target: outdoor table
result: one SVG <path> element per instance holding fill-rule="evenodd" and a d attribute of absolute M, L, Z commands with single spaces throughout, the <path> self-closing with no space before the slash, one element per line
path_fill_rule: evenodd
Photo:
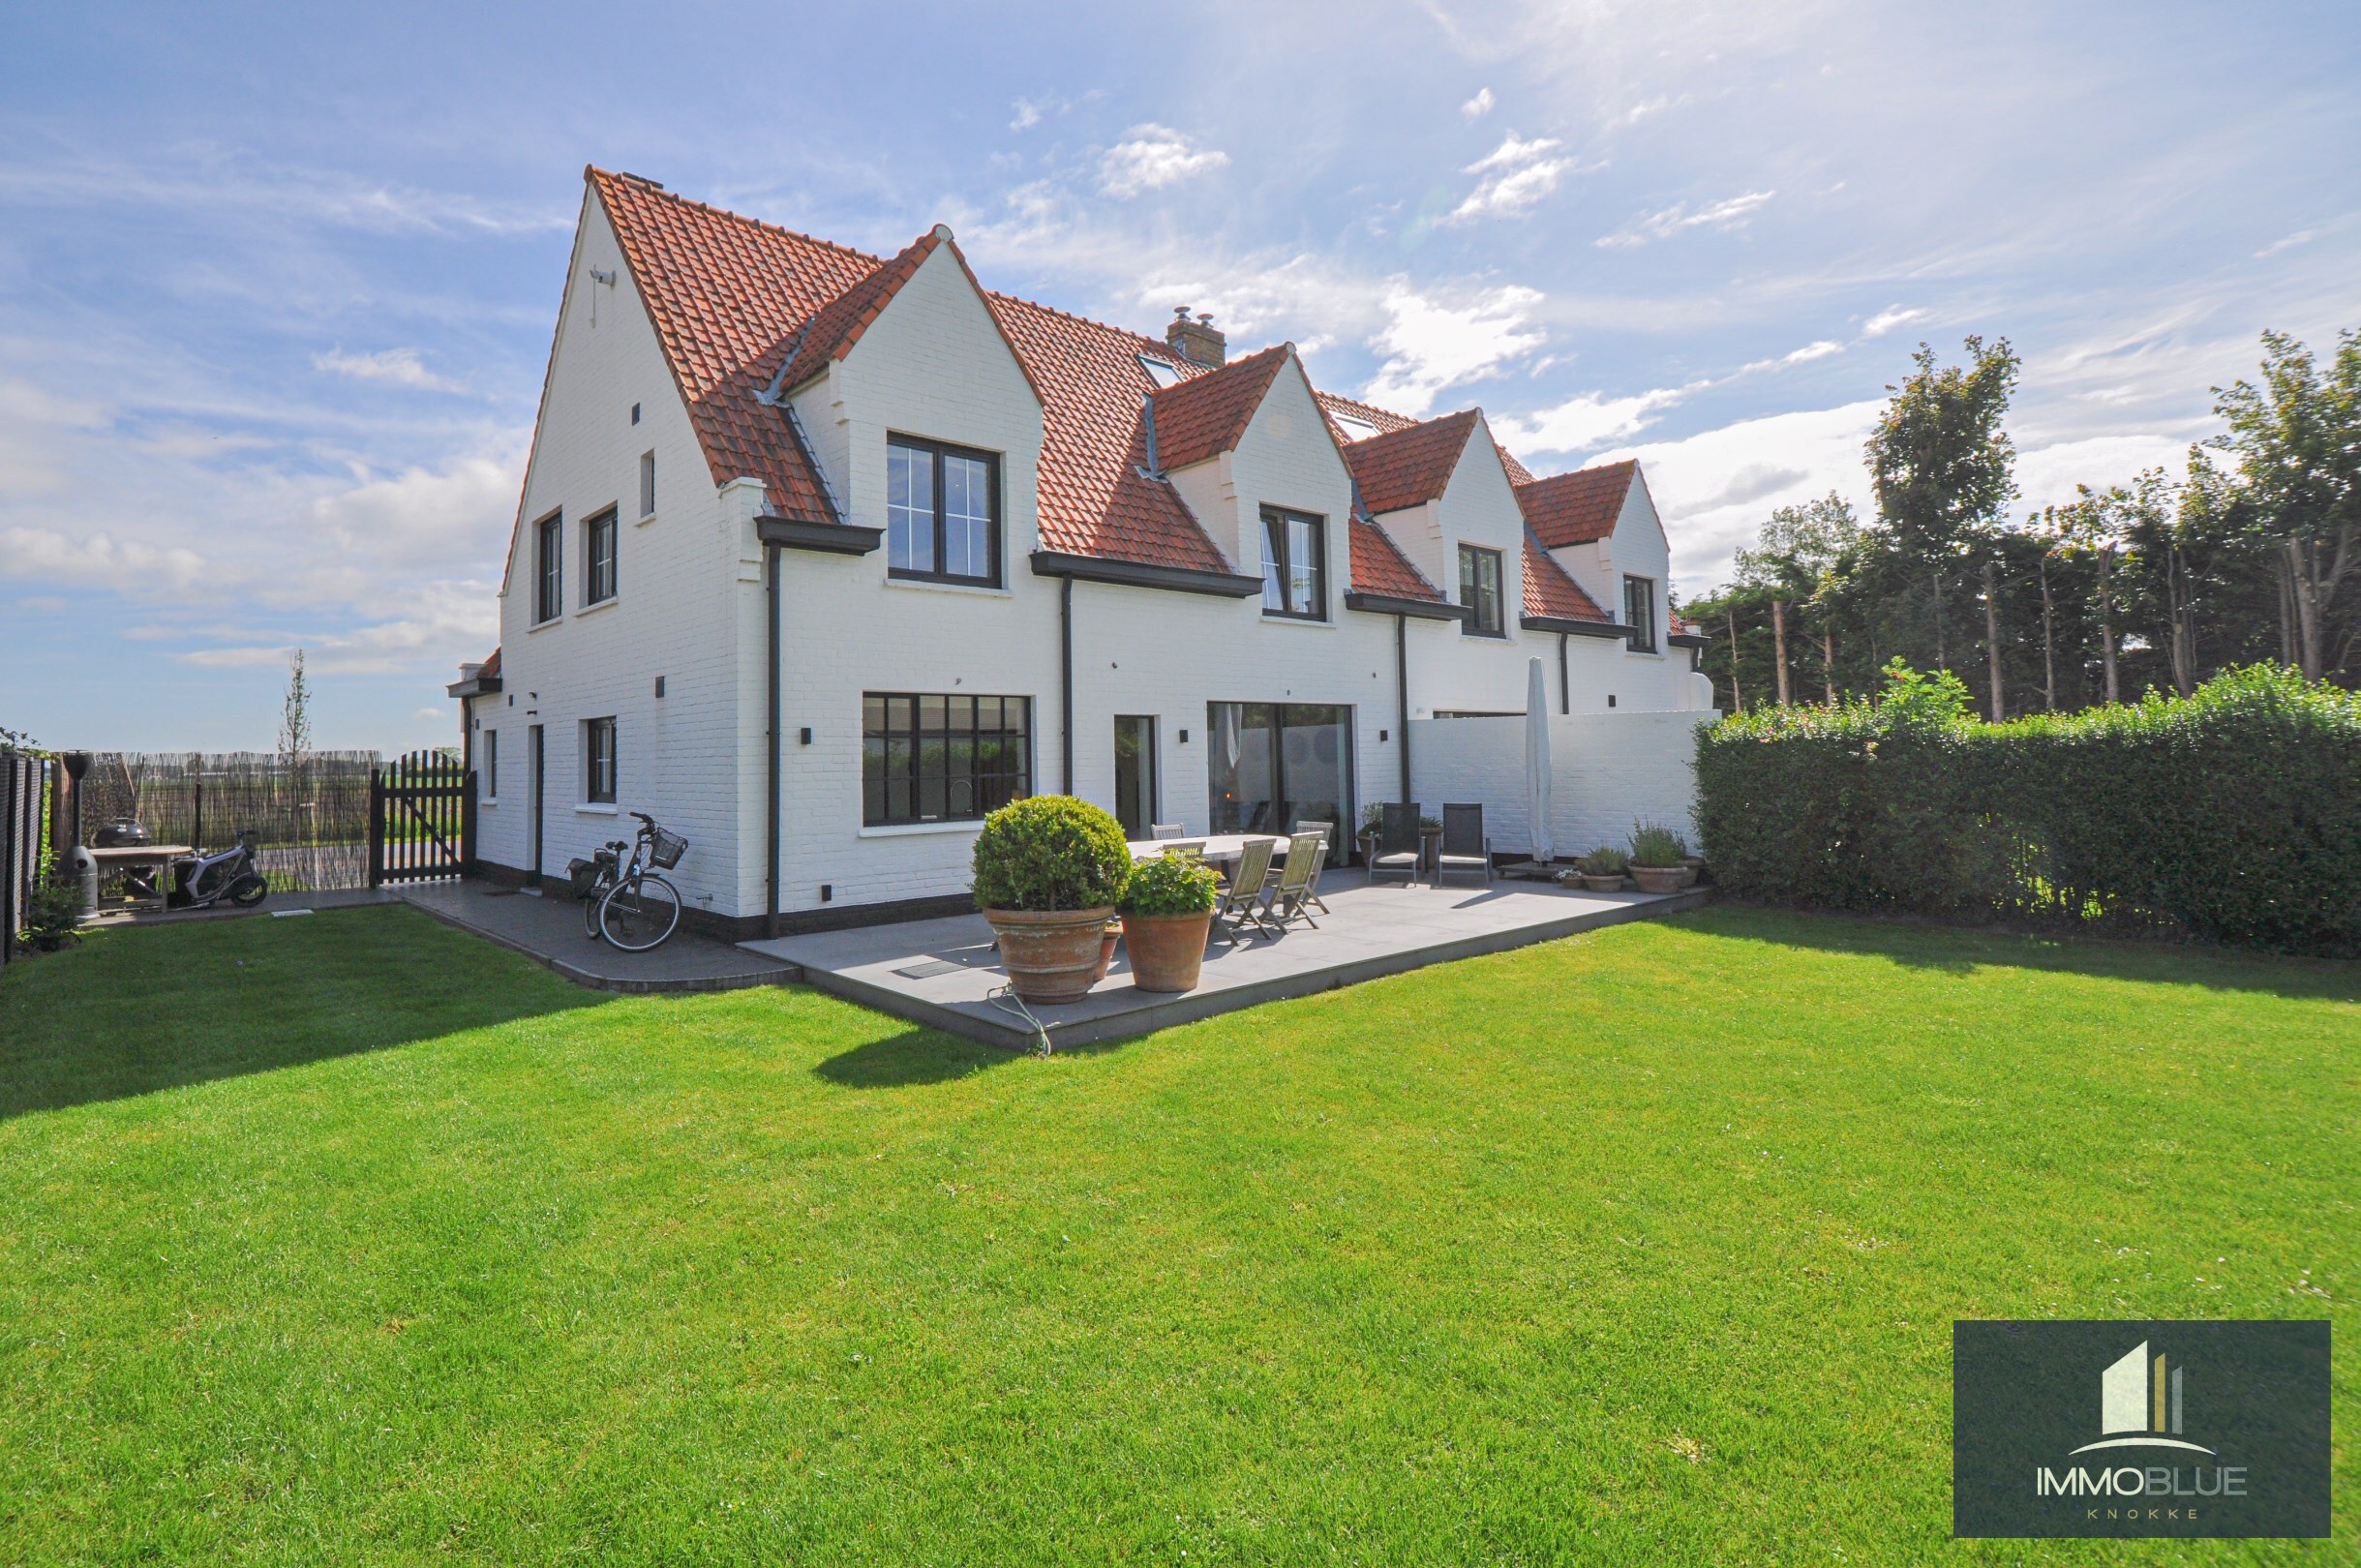
<path fill-rule="evenodd" d="M 1277 839 L 1279 835 L 1259 833 L 1189 835 L 1177 840 L 1128 841 L 1127 846 L 1135 861 L 1156 859 L 1173 843 L 1202 843 L 1200 859 L 1209 862 L 1228 862 L 1237 860 L 1248 844 L 1266 839 Z"/>
<path fill-rule="evenodd" d="M 151 897 L 131 899 L 130 906 L 133 910 L 162 912 L 168 907 L 172 861 L 195 854 L 190 846 L 162 844 L 93 848 L 88 851 L 96 864 L 102 883 L 110 874 L 129 871 L 147 866 L 156 867 L 155 892 Z"/>

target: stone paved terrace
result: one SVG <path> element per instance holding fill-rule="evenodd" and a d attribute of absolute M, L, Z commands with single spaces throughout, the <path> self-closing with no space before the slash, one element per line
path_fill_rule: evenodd
<path fill-rule="evenodd" d="M 711 991 L 788 982 L 796 978 L 792 965 L 681 929 L 660 947 L 649 952 L 624 952 L 586 935 L 580 903 L 565 895 L 562 878 L 546 897 L 531 891 L 499 888 L 479 879 L 422 882 L 400 889 L 402 899 L 446 922 L 527 954 L 578 984 L 619 992 Z"/>
<path fill-rule="evenodd" d="M 1432 964 L 1516 948 L 1622 921 L 1693 909 L 1710 895 L 1699 889 L 1665 896 L 1585 893 L 1543 883 L 1497 881 L 1488 887 L 1460 878 L 1439 889 L 1392 881 L 1371 885 L 1357 872 L 1330 871 L 1320 889 L 1332 912 L 1275 938 L 1216 939 L 1209 947 L 1200 986 L 1190 994 L 1159 995 L 1135 989 L 1120 950 L 1106 979 L 1075 1005 L 1035 1008 L 1054 1050 L 1120 1039 L 1278 999 L 1301 996 Z M 1006 983 L 984 919 L 972 915 L 750 942 L 745 949 L 797 967 L 807 984 L 904 1018 L 1011 1049 L 1039 1048 L 1032 1024 L 992 998 Z"/>

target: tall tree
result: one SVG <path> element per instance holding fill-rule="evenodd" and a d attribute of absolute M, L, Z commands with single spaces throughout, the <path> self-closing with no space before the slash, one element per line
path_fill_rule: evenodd
<path fill-rule="evenodd" d="M 2348 329 L 2339 335 L 2337 352 L 2324 372 L 2305 346 L 2285 334 L 2265 332 L 2259 387 L 2243 379 L 2216 390 L 2216 410 L 2230 428 L 2211 444 L 2235 454 L 2241 487 L 2279 545 L 2297 663 L 2308 678 L 2319 679 L 2347 663 L 2356 617 L 2347 590 L 2361 572 L 2361 333 Z"/>
<path fill-rule="evenodd" d="M 283 711 L 278 738 L 278 751 L 290 764 L 299 763 L 311 749 L 311 728 L 308 715 L 308 683 L 305 669 L 305 652 L 299 648 L 295 652 L 283 703 Z"/>

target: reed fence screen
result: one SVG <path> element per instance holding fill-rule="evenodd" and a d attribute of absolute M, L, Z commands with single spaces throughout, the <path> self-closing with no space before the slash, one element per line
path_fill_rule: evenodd
<path fill-rule="evenodd" d="M 55 778 L 55 763 L 46 757 L 0 749 L 0 965 L 15 957 L 17 936 L 33 890 L 42 873 L 50 849 L 46 839 L 51 793 Z"/>
<path fill-rule="evenodd" d="M 371 780 L 381 760 L 374 751 L 321 751 L 292 757 L 276 753 L 96 753 L 80 785 L 82 829 L 86 842 L 118 817 L 137 820 L 156 841 L 210 849 L 226 848 L 244 829 L 257 834 L 259 868 L 278 891 L 369 887 Z"/>

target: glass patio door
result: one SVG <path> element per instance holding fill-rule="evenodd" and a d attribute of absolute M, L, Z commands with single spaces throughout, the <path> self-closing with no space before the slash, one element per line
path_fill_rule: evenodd
<path fill-rule="evenodd" d="M 1114 720 L 1115 776 L 1115 813 L 1128 839 L 1144 840 L 1150 838 L 1158 800 L 1156 769 L 1156 718 L 1151 715 L 1115 715 Z"/>
<path fill-rule="evenodd" d="M 1341 858 L 1352 843 L 1351 708 L 1342 705 L 1215 703 L 1208 705 L 1211 831 L 1288 833 L 1303 819 L 1335 823 L 1330 849 Z"/>

